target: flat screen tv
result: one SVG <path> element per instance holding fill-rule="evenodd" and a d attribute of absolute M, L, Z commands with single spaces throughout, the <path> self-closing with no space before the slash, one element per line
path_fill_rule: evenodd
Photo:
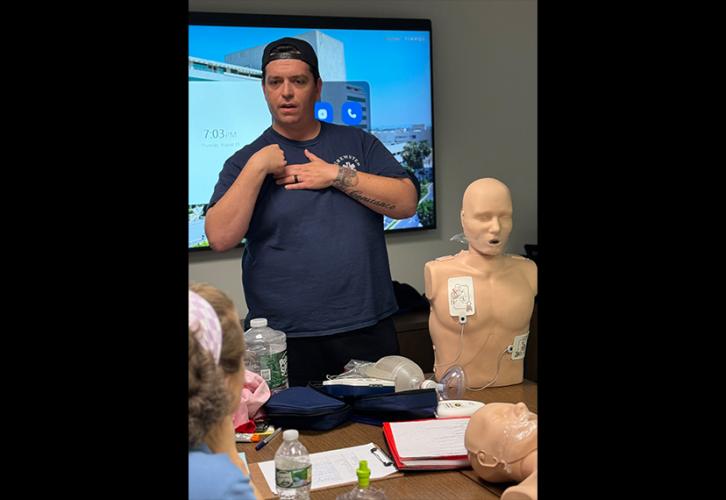
<path fill-rule="evenodd" d="M 423 19 L 384 19 L 204 13 L 189 14 L 188 80 L 189 84 L 189 249 L 209 249 L 204 230 L 204 215 L 220 171 L 226 159 L 259 136 L 272 122 L 261 88 L 261 55 L 265 44 L 283 37 L 298 37 L 311 43 L 319 57 L 319 69 L 323 84 L 321 97 L 314 110 L 318 119 L 361 128 L 376 136 L 404 167 L 420 181 L 421 193 L 416 214 L 409 219 L 395 220 L 384 217 L 384 229 L 389 232 L 408 231 L 435 228 L 434 149 L 432 87 L 431 22 Z"/>

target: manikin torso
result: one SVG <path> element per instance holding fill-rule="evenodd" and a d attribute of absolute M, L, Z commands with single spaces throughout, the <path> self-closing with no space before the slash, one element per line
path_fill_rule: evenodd
<path fill-rule="evenodd" d="M 470 248 L 452 256 L 441 257 L 425 264 L 425 293 L 430 302 L 429 329 L 435 352 L 434 372 L 438 381 L 451 365 L 460 365 L 464 369 L 467 387 L 474 389 L 488 385 L 492 387 L 521 383 L 523 376 L 523 353 L 520 349 L 525 346 L 537 288 L 537 270 L 534 262 L 519 256 L 501 254 L 511 229 L 511 200 L 507 187 L 494 179 L 481 179 L 471 184 L 465 193 L 462 214 L 462 223 Z M 451 314 L 450 303 L 458 300 L 460 305 L 464 294 L 473 303 L 472 314 L 466 316 L 463 332 L 459 317 Z M 470 278 L 474 291 L 463 285 L 466 290 L 463 295 L 460 287 L 450 285 L 449 278 Z M 509 346 L 513 346 L 512 352 L 506 352 Z"/>

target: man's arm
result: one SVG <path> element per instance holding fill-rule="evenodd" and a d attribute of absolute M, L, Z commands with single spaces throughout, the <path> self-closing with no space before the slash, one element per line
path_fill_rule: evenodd
<path fill-rule="evenodd" d="M 218 202 L 212 207 L 208 209 L 205 219 L 205 232 L 212 249 L 216 251 L 226 251 L 236 246 L 246 235 L 257 198 L 264 179 L 269 174 L 274 174 L 283 171 L 286 163 L 282 149 L 276 144 L 271 144 L 261 149 L 251 157 L 234 182 Z"/>
<path fill-rule="evenodd" d="M 304 164 L 296 164 L 285 167 L 283 172 L 275 176 L 278 185 L 284 185 L 287 190 L 302 189 L 323 189 L 330 186 L 337 188 L 375 212 L 396 219 L 402 219 L 410 217 L 416 213 L 417 201 L 416 189 L 409 178 L 394 178 L 359 172 L 353 169 L 328 163 L 318 157 L 306 149 L 305 154 L 311 162 Z"/>

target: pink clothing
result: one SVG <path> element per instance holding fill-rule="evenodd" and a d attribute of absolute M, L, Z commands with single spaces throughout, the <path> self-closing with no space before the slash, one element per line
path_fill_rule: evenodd
<path fill-rule="evenodd" d="M 270 392 L 269 387 L 265 380 L 259 375 L 246 369 L 245 372 L 245 383 L 242 392 L 240 405 L 238 407 L 233 416 L 233 423 L 236 428 L 260 416 L 260 411 L 261 407 L 270 397 Z"/>

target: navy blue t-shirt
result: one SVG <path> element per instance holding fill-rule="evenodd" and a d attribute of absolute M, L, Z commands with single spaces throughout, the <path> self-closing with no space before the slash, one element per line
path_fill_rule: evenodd
<path fill-rule="evenodd" d="M 268 175 L 261 187 L 246 235 L 247 243 L 242 259 L 242 281 L 248 309 L 247 324 L 251 318 L 265 317 L 272 328 L 284 331 L 290 337 L 329 335 L 372 325 L 398 310 L 392 285 L 383 228 L 383 217 L 334 187 L 318 190 L 287 190 L 275 184 L 272 175 Z M 304 154 L 306 148 L 324 161 L 354 168 L 358 171 L 389 177 L 406 178 L 406 171 L 376 137 L 357 128 L 321 122 L 321 130 L 317 137 L 308 141 L 291 141 L 269 128 L 257 139 L 237 152 L 225 162 L 210 202 L 215 204 L 233 183 L 251 156 L 265 146 L 276 143 L 282 148 L 288 165 L 310 162 Z"/>

